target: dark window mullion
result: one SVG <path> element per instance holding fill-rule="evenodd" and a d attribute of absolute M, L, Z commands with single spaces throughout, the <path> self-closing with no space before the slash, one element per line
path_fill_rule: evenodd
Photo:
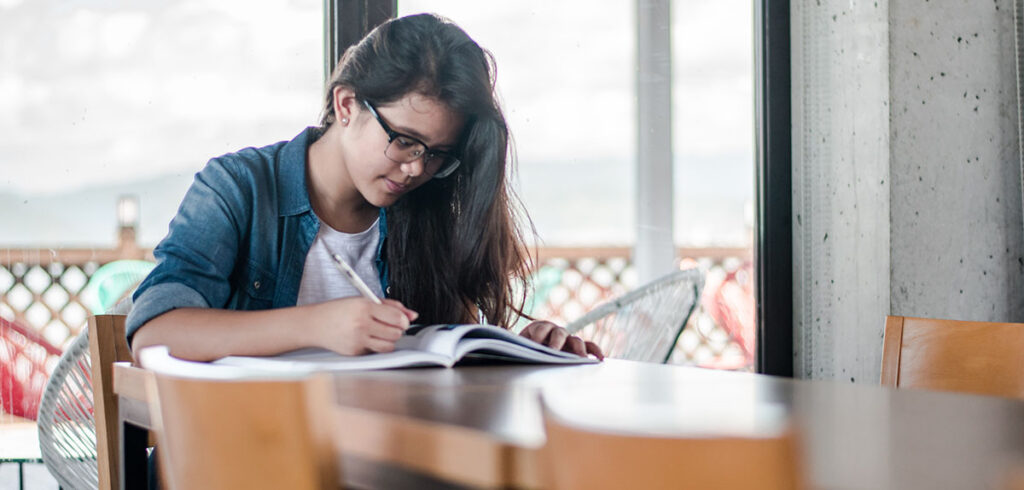
<path fill-rule="evenodd" d="M 394 17 L 397 11 L 397 0 L 324 0 L 325 78 L 329 78 L 334 67 L 346 48 L 356 43 L 376 26 Z"/>
<path fill-rule="evenodd" d="M 756 178 L 756 201 L 755 276 L 756 322 L 758 330 L 756 368 L 759 373 L 793 377 L 793 282 L 791 164 L 792 152 L 791 119 L 790 50 L 790 0 L 758 0 L 755 4 L 755 103 L 757 115 L 756 148 L 757 161 Z"/>

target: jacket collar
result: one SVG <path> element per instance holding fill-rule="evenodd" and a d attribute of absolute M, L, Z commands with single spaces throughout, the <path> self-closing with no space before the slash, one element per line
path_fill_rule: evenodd
<path fill-rule="evenodd" d="M 279 216 L 289 216 L 312 212 L 306 180 L 306 174 L 308 147 L 320 137 L 321 131 L 316 127 L 308 127 L 293 139 L 285 144 L 278 158 L 278 164 L 279 178 L 277 183 Z"/>

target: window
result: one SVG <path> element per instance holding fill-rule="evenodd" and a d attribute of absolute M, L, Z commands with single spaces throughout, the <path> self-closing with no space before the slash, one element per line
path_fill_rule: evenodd
<path fill-rule="evenodd" d="M 636 132 L 636 2 L 589 2 L 584 0 L 488 2 L 486 9 L 471 0 L 399 0 L 398 15 L 430 11 L 449 17 L 495 55 L 498 67 L 498 85 L 518 152 L 518 191 L 536 226 L 541 242 L 541 268 L 535 275 L 534 314 L 560 322 L 571 320 L 602 301 L 638 285 L 629 257 L 636 238 L 635 198 Z M 706 270 L 705 307 L 697 310 L 680 340 L 675 361 L 727 368 L 752 368 L 754 339 L 751 246 L 753 218 L 754 129 L 752 4 L 736 1 L 721 2 L 692 0 L 672 3 L 674 230 L 682 266 L 698 265 Z"/>
<path fill-rule="evenodd" d="M 162 238 L 193 176 L 212 156 L 287 139 L 318 120 L 323 82 L 322 2 L 315 0 L 282 0 L 261 2 L 176 0 L 152 3 L 99 0 L 84 2 L 3 0 L 0 7 L 0 153 L 0 292 L 10 292 L 0 307 L 0 316 L 39 329 L 50 342 L 60 345 L 78 330 L 97 298 L 84 284 L 118 245 L 118 200 L 129 195 L 138 203 L 135 222 L 130 204 L 122 210 L 141 248 L 152 247 Z"/>

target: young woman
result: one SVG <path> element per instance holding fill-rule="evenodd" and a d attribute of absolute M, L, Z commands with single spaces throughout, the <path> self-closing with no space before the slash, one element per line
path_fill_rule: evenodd
<path fill-rule="evenodd" d="M 158 264 L 136 291 L 126 330 L 134 349 L 167 344 L 175 357 L 208 361 L 228 355 L 268 355 L 313 345 L 348 355 L 390 351 L 410 323 L 476 323 L 480 317 L 505 328 L 517 319 L 528 263 L 506 174 L 510 148 L 507 125 L 494 94 L 493 58 L 456 25 L 434 15 L 417 15 L 386 22 L 345 53 L 329 83 L 320 127 L 306 129 L 292 140 L 261 148 L 249 148 L 213 159 L 198 173 L 169 228 L 169 233 L 153 252 Z M 601 350 L 548 322 L 532 322 L 521 334 L 557 349 L 602 358 Z M 330 262 L 333 252 L 342 256 L 384 301 L 379 305 L 363 297 Z"/>

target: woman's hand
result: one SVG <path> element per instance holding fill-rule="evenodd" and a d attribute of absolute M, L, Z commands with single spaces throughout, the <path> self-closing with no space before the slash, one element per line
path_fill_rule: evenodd
<path fill-rule="evenodd" d="M 361 297 L 348 297 L 329 301 L 311 306 L 311 317 L 308 324 L 313 326 L 314 335 L 313 344 L 346 355 L 359 355 L 377 352 L 390 352 L 394 350 L 394 345 L 418 314 L 394 299 L 384 299 L 380 305 Z"/>
<path fill-rule="evenodd" d="M 576 336 L 570 335 L 566 329 L 546 321 L 534 321 L 525 327 L 519 334 L 524 337 L 555 349 L 576 354 L 583 357 L 591 354 L 603 361 L 604 356 L 599 347 L 592 342 L 583 340 Z"/>

